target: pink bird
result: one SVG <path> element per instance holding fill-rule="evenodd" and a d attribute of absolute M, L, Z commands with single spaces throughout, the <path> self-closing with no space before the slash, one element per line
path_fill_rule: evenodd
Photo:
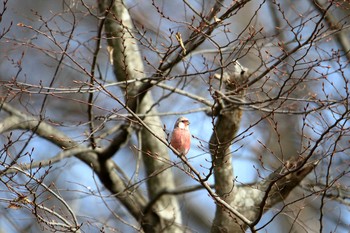
<path fill-rule="evenodd" d="M 190 123 L 188 119 L 184 117 L 179 117 L 181 118 L 178 118 L 174 126 L 174 128 L 171 136 L 171 140 L 170 144 L 183 156 L 185 156 L 188 152 L 190 148 L 191 140 L 191 135 L 189 129 L 189 125 Z"/>

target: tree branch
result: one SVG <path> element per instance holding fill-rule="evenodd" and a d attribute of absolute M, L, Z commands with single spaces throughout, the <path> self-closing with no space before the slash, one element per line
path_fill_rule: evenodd
<path fill-rule="evenodd" d="M 239 128 L 242 113 L 242 111 L 237 105 L 229 108 L 225 106 L 229 102 L 223 101 L 219 107 L 219 112 L 209 144 L 210 152 L 212 156 L 213 165 L 214 169 L 215 187 L 217 193 L 225 202 L 229 203 L 233 202 L 235 194 L 234 189 L 234 179 L 233 168 L 230 149 L 231 143 L 235 136 Z M 216 211 L 214 222 L 212 226 L 212 232 L 221 232 L 223 231 L 234 232 L 234 228 L 238 230 L 241 228 L 232 221 L 231 214 L 227 211 L 226 206 L 218 205 Z M 246 69 L 237 63 L 236 62 L 233 73 L 224 72 L 220 78 L 224 84 L 228 92 L 233 91 L 234 94 L 235 89 L 244 83 L 249 75 Z M 242 95 L 242 92 L 237 94 Z"/>
<path fill-rule="evenodd" d="M 141 149 L 146 170 L 148 176 L 147 185 L 149 195 L 152 200 L 162 190 L 175 188 L 175 183 L 171 169 L 163 169 L 168 165 L 162 161 L 170 161 L 166 145 L 159 141 L 157 137 L 164 137 L 163 132 L 160 127 L 162 124 L 160 119 L 157 115 L 157 111 L 153 108 L 154 102 L 151 95 L 148 91 L 153 85 L 151 82 L 141 85 L 141 82 L 136 82 L 125 87 L 125 105 L 121 103 L 131 114 L 138 113 L 142 114 L 148 113 L 154 116 L 144 116 L 143 121 L 150 129 L 143 127 L 141 130 Z M 99 7 L 101 12 L 108 12 L 105 27 L 108 45 L 113 49 L 112 55 L 114 71 L 116 76 L 119 81 L 142 78 L 144 77 L 144 67 L 138 47 L 138 41 L 133 34 L 134 29 L 133 24 L 128 11 L 122 0 L 107 1 L 99 1 Z M 173 232 L 182 232 L 180 226 L 182 222 L 180 208 L 175 196 L 171 196 L 167 195 L 160 198 L 155 204 L 152 212 L 148 212 L 143 218 L 142 223 L 143 229 L 147 232 L 158 232 L 162 230 L 167 229 Z M 123 142 L 123 135 L 125 138 L 128 134 L 125 129 L 112 143 L 118 143 Z M 115 150 L 119 149 L 118 145 L 112 144 L 110 148 L 113 147 L 109 152 L 111 156 Z M 148 155 L 156 155 L 162 158 L 158 160 Z M 155 132 L 158 136 L 156 137 L 150 132 Z M 157 171 L 164 171 L 154 176 Z"/>
<path fill-rule="evenodd" d="M 134 217 L 134 218 L 138 219 L 143 216 L 142 212 L 143 208 L 146 204 L 144 197 L 139 192 L 126 193 L 127 188 L 122 178 L 114 171 L 115 165 L 114 161 L 110 159 L 106 160 L 102 163 L 99 161 L 98 154 L 95 150 L 94 152 L 80 153 L 74 155 L 94 170 L 106 188 L 120 200 Z M 37 120 L 37 119 L 15 109 L 6 103 L 1 104 L 2 110 L 4 110 L 12 115 L 12 117 L 6 118 L 6 122 L 1 122 L 0 127 L 1 132 L 18 129 L 34 131 L 39 136 L 51 142 L 55 145 L 63 149 L 79 149 L 86 150 L 87 148 L 79 144 L 62 132 L 46 123 L 46 122 Z M 7 170 L 11 170 L 10 166 Z"/>

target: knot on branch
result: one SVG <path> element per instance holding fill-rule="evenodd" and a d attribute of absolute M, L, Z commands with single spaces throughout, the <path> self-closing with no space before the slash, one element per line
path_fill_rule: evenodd
<path fill-rule="evenodd" d="M 316 165 L 315 163 L 307 163 L 307 159 L 302 157 L 297 158 L 292 160 L 286 161 L 284 165 L 283 165 L 270 175 L 265 181 L 261 183 L 261 187 L 260 190 L 265 190 L 266 194 L 265 198 L 269 197 L 266 206 L 271 206 L 276 203 L 286 198 L 293 189 L 313 170 Z"/>
<path fill-rule="evenodd" d="M 214 75 L 214 77 L 220 80 L 224 83 L 227 96 L 228 95 L 235 95 L 239 94 L 242 95 L 244 91 L 243 85 L 248 81 L 248 78 L 250 74 L 247 68 L 243 66 L 237 61 L 235 62 L 234 63 L 233 70 L 229 70 L 224 72 L 221 74 L 218 73 Z"/>
<path fill-rule="evenodd" d="M 218 91 L 220 90 L 215 91 L 214 96 L 218 104 L 216 108 L 213 111 L 213 115 L 219 115 L 231 114 L 236 115 L 234 110 L 239 110 L 238 105 L 241 101 L 239 98 L 243 96 L 244 92 L 244 84 L 247 83 L 249 75 L 248 68 L 244 67 L 236 61 L 234 63 L 233 70 L 228 70 L 221 73 L 214 74 L 214 78 L 218 79 L 224 86 L 225 92 Z"/>

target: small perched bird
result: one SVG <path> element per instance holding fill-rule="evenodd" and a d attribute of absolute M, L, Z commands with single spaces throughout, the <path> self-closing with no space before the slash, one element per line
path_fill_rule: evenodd
<path fill-rule="evenodd" d="M 171 136 L 171 140 L 170 144 L 183 156 L 185 156 L 188 152 L 190 148 L 191 140 L 191 135 L 189 129 L 189 125 L 190 123 L 188 119 L 184 117 L 179 117 L 181 118 L 178 118 L 174 126 L 174 128 Z"/>

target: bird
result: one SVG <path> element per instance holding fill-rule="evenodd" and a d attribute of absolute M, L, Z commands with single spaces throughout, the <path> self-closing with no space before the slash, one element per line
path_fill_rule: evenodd
<path fill-rule="evenodd" d="M 189 152 L 191 143 L 191 136 L 189 128 L 190 123 L 188 119 L 184 117 L 179 117 L 175 123 L 174 128 L 172 132 L 170 144 L 174 148 L 182 155 L 180 156 L 184 156 Z"/>

